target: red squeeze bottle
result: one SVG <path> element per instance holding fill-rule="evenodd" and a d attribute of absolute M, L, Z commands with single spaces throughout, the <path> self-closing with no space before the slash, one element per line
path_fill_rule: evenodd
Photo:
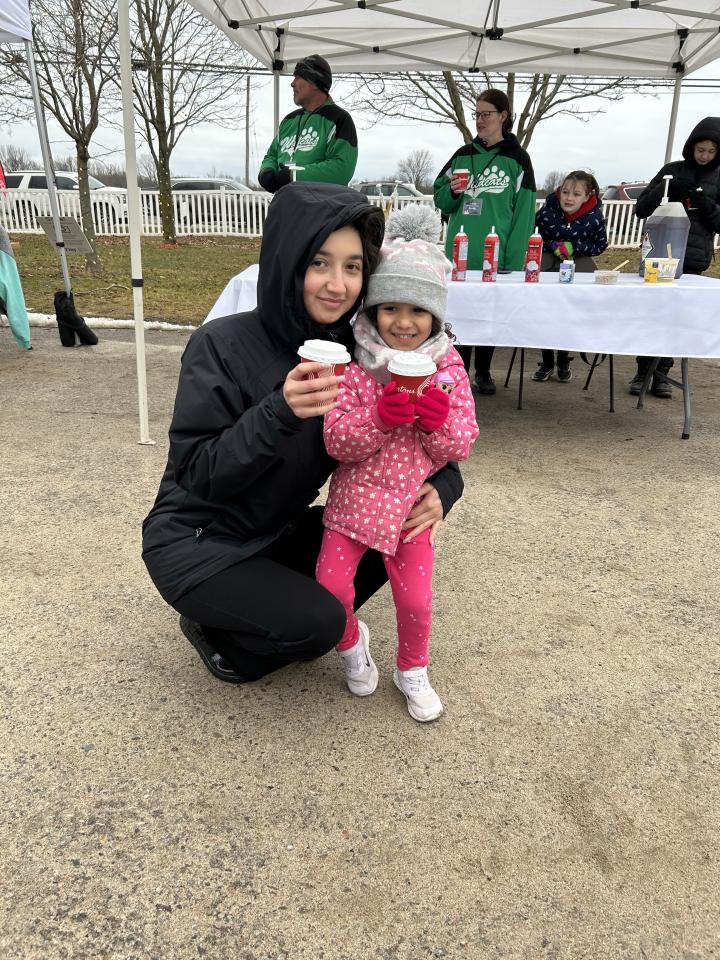
<path fill-rule="evenodd" d="M 460 230 L 455 236 L 453 245 L 452 262 L 452 270 L 451 279 L 454 281 L 466 281 L 468 246 L 468 236 L 465 234 L 463 225 L 461 225 Z"/>
<path fill-rule="evenodd" d="M 525 282 L 538 282 L 543 248 L 543 240 L 536 227 L 535 232 L 529 237 L 525 263 Z"/>
<path fill-rule="evenodd" d="M 494 224 L 490 233 L 486 236 L 483 254 L 483 263 L 482 282 L 496 282 L 497 276 L 499 257 L 499 237 L 495 232 Z"/>

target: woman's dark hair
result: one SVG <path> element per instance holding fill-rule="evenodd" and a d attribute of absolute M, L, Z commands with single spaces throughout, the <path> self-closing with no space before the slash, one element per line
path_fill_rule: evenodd
<path fill-rule="evenodd" d="M 444 331 L 450 340 L 454 341 L 456 338 L 452 330 L 452 325 L 448 322 L 444 322 L 432 315 L 431 335 L 436 335 Z M 366 307 L 363 311 L 375 328 L 378 329 L 377 318 L 378 305 Z"/>
<path fill-rule="evenodd" d="M 569 172 L 564 178 L 560 189 L 568 182 L 577 182 L 583 185 L 586 189 L 590 196 L 595 196 L 598 200 L 600 197 L 600 189 L 596 178 L 589 172 L 581 170 Z"/>
<path fill-rule="evenodd" d="M 376 268 L 380 259 L 380 249 L 383 241 L 385 225 L 384 215 L 380 207 L 374 207 L 365 211 L 347 225 L 353 227 L 358 233 L 361 240 L 363 255 L 363 276 L 362 299 L 365 296 L 370 275 Z"/>
<path fill-rule="evenodd" d="M 498 89 L 490 88 L 479 94 L 476 99 L 476 105 L 478 101 L 483 101 L 491 103 L 499 112 L 507 112 L 507 117 L 502 126 L 502 132 L 504 137 L 512 130 L 513 120 L 510 103 L 506 93 Z"/>

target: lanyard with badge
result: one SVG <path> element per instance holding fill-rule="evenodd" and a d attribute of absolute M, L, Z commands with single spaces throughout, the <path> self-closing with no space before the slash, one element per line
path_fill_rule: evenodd
<path fill-rule="evenodd" d="M 466 196 L 463 203 L 463 216 L 477 216 L 481 215 L 483 203 L 482 197 L 468 197 Z M 490 170 L 490 165 L 500 151 L 496 149 L 484 164 L 483 176 L 489 175 Z M 475 160 L 476 154 L 474 153 L 470 156 L 471 170 L 471 182 L 475 183 Z"/>

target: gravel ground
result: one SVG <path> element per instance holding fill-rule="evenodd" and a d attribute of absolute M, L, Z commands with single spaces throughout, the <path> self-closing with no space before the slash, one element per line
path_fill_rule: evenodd
<path fill-rule="evenodd" d="M 0 956 L 9 960 L 186 960 L 525 958 L 529 960 L 698 960 L 720 956 L 718 858 L 718 600 L 720 584 L 718 361 L 691 361 L 695 426 L 690 441 L 681 441 L 682 403 L 650 398 L 642 412 L 625 392 L 633 361 L 617 359 L 617 413 L 608 413 L 606 368 L 583 393 L 579 358 L 571 384 L 526 382 L 526 409 L 516 411 L 514 389 L 477 401 L 481 436 L 465 469 L 466 491 L 440 536 L 431 675 L 447 709 L 440 721 L 424 727 L 412 721 L 392 684 L 393 622 L 391 599 L 384 590 L 364 609 L 382 679 L 373 698 L 354 700 L 344 687 L 335 657 L 287 669 L 256 685 L 233 687 L 213 680 L 177 629 L 177 618 L 155 593 L 140 561 L 139 529 L 160 477 L 184 331 L 147 334 L 152 447 L 138 445 L 135 360 L 131 331 L 104 330 L 98 348 L 63 350 L 53 330 L 34 331 L 35 351 L 23 355 L 0 329 L 2 553 L 0 636 L 3 652 Z M 495 373 L 505 369 L 508 351 L 497 351 Z"/>

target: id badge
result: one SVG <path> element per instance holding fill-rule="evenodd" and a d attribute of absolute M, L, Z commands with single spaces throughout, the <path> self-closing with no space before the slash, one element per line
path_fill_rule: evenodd
<path fill-rule="evenodd" d="M 483 202 L 481 198 L 475 198 L 473 199 L 466 199 L 463 208 L 463 214 L 466 216 L 477 216 L 481 214 Z"/>

